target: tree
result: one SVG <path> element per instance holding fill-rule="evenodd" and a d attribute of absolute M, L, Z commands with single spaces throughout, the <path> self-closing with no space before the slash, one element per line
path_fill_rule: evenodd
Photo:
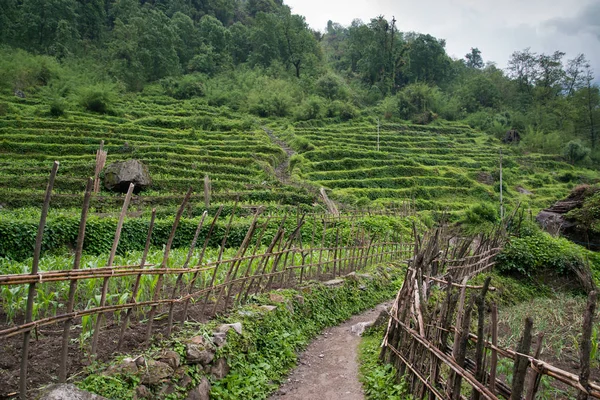
<path fill-rule="evenodd" d="M 408 52 L 408 62 L 406 67 L 408 78 L 410 82 L 422 82 L 439 85 L 448 80 L 450 71 L 451 61 L 447 55 L 445 49 L 445 40 L 436 38 L 428 34 L 413 34 L 407 39 L 410 49 Z"/>
<path fill-rule="evenodd" d="M 522 91 L 529 91 L 533 86 L 537 80 L 539 75 L 537 68 L 537 54 L 530 51 L 530 47 L 525 49 L 526 50 L 513 52 L 508 63 L 508 68 L 509 76 L 516 81 Z"/>
<path fill-rule="evenodd" d="M 485 65 L 481 56 L 481 51 L 477 48 L 471 48 L 471 51 L 465 55 L 466 63 L 465 63 L 467 67 L 472 68 L 478 69 L 482 69 Z"/>
<path fill-rule="evenodd" d="M 562 59 L 566 53 L 559 51 L 555 51 L 552 55 L 540 54 L 537 58 L 538 76 L 535 83 L 539 90 L 543 100 L 547 101 L 559 95 L 561 91 L 565 73 L 563 69 Z"/>
<path fill-rule="evenodd" d="M 65 21 L 68 25 L 75 26 L 78 18 L 76 11 L 77 7 L 77 3 L 73 0 L 23 0 L 20 12 L 20 20 L 18 26 L 22 46 L 47 53 L 50 51 L 55 41 L 58 28 L 61 21 Z M 64 22 L 62 28 L 64 32 Z"/>
<path fill-rule="evenodd" d="M 175 47 L 181 65 L 185 66 L 193 58 L 194 54 L 201 42 L 199 34 L 191 18 L 183 13 L 178 11 L 171 18 L 171 23 L 176 36 L 176 42 Z"/>
<path fill-rule="evenodd" d="M 296 78 L 300 78 L 301 71 L 308 62 L 317 57 L 317 52 L 318 46 L 315 38 L 308 27 L 303 16 L 287 13 L 283 17 L 283 23 L 282 25 L 285 44 L 285 54 L 284 58 L 286 63 L 294 66 Z"/>
<path fill-rule="evenodd" d="M 569 97 L 573 94 L 575 90 L 579 89 L 586 85 L 585 78 L 585 73 L 586 67 L 590 65 L 586 59 L 584 54 L 578 54 L 575 58 L 568 60 L 564 75 L 563 89 L 567 97 Z"/>

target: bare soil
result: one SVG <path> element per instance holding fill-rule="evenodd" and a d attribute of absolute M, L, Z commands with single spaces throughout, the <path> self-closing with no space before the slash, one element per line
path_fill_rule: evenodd
<path fill-rule="evenodd" d="M 374 321 L 386 305 L 382 304 L 362 314 L 353 317 L 341 325 L 327 329 L 313 341 L 303 353 L 299 356 L 298 367 L 292 371 L 287 380 L 270 399 L 303 400 L 309 399 L 330 400 L 342 399 L 347 400 L 363 400 L 364 396 L 361 383 L 359 381 L 358 346 L 360 342 L 360 337 L 351 332 L 351 327 L 360 322 Z"/>

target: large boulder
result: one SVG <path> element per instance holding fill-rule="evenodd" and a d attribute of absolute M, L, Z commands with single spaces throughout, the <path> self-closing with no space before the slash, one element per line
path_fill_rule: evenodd
<path fill-rule="evenodd" d="M 126 193 L 131 183 L 135 184 L 134 192 L 136 193 L 149 187 L 152 183 L 148 168 L 148 167 L 141 162 L 133 159 L 131 160 L 115 162 L 107 166 L 105 171 L 104 184 L 105 188 L 111 191 Z"/>

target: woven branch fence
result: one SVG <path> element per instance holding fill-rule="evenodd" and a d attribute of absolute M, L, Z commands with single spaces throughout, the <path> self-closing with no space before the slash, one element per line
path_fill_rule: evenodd
<path fill-rule="evenodd" d="M 562 370 L 539 359 L 543 341 L 543 334 L 538 338 L 535 350 L 531 355 L 533 319 L 525 318 L 523 331 L 516 351 L 498 347 L 498 314 L 496 306 L 492 302 L 490 314 L 485 300 L 487 292 L 496 290 L 490 284 L 489 277 L 482 286 L 467 285 L 468 279 L 491 269 L 503 237 L 501 230 L 490 237 L 459 241 L 452 246 L 443 242 L 444 234 L 440 228 L 420 238 L 416 235 L 416 246 L 403 284 L 389 312 L 388 327 L 382 345 L 381 360 L 398 368 L 398 378 L 403 377 L 415 399 L 519 399 L 533 400 L 538 394 L 542 377 L 546 375 L 577 391 L 577 399 L 600 398 L 600 384 L 589 381 L 592 326 L 597 299 L 594 291 L 590 292 L 584 318 L 579 370 L 579 375 Z M 512 366 L 512 378 L 510 385 L 505 375 L 498 372 L 499 357 L 504 357 Z M 472 326 L 476 327 L 475 334 L 470 332 Z"/>
<path fill-rule="evenodd" d="M 297 214 L 278 216 L 279 227 L 266 248 L 262 243 L 273 216 L 262 216 L 260 206 L 255 212 L 248 230 L 234 257 L 225 258 L 224 253 L 235 212 L 231 213 L 216 257 L 207 260 L 207 247 L 223 207 L 211 218 L 206 211 L 201 217 L 184 263 L 178 266 L 169 265 L 170 252 L 180 219 L 192 195 L 192 188 L 188 190 L 178 210 L 160 264 L 146 263 L 150 247 L 156 213 L 153 209 L 144 250 L 139 264 L 113 266 L 128 206 L 131 202 L 134 186 L 130 186 L 124 200 L 107 265 L 99 268 L 81 268 L 82 252 L 90 203 L 95 187 L 93 179 L 89 179 L 85 192 L 73 264 L 53 271 L 40 272 L 39 265 L 45 223 L 59 164 L 55 163 L 49 179 L 37 234 L 31 272 L 24 274 L 0 275 L 0 286 L 28 287 L 26 308 L 17 323 L 0 325 L 0 349 L 5 349 L 9 341 L 22 338 L 22 346 L 15 345 L 21 361 L 19 391 L 21 399 L 27 398 L 28 365 L 37 356 L 30 348 L 33 333 L 35 337 L 35 350 L 43 348 L 47 332 L 42 330 L 56 325 L 62 336 L 57 347 L 58 381 L 66 382 L 74 353 L 71 337 L 74 332 L 88 338 L 82 342 L 92 357 L 100 351 L 109 354 L 122 348 L 134 324 L 144 329 L 144 342 L 148 343 L 156 331 L 168 337 L 177 323 L 209 317 L 234 305 L 245 302 L 250 296 L 277 288 L 297 287 L 309 280 L 329 280 L 378 263 L 403 260 L 412 254 L 412 240 L 407 241 L 398 235 L 382 237 L 373 234 L 356 222 L 358 218 L 371 212 L 338 216 Z M 34 312 L 42 301 L 35 296 L 45 285 L 49 291 L 58 291 L 58 298 L 67 299 L 52 314 L 45 316 Z M 82 298 L 79 288 L 86 286 L 89 281 L 101 287 L 94 299 Z M 309 233 L 302 229 L 307 218 L 321 219 L 323 231 L 319 233 L 314 222 Z M 204 225 L 211 225 L 203 242 L 199 244 L 199 234 Z M 139 299 L 143 289 L 150 293 L 144 300 Z M 286 229 L 288 219 L 293 220 L 294 229 Z M 406 210 L 384 214 L 402 216 Z M 199 260 L 191 265 L 194 253 L 199 253 Z M 107 330 L 118 333 L 107 340 Z M 351 228 L 345 234 L 341 231 L 343 226 Z"/>

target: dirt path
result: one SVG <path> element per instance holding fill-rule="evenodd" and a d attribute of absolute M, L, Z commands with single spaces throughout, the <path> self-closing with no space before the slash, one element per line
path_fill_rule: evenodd
<path fill-rule="evenodd" d="M 277 178 L 281 183 L 286 184 L 290 184 L 290 176 L 288 170 L 291 157 L 296 154 L 294 150 L 288 146 L 285 142 L 281 140 L 275 135 L 273 131 L 267 128 L 263 127 L 263 129 L 267 134 L 272 141 L 284 150 L 286 154 L 286 158 L 275 168 L 275 174 Z"/>
<path fill-rule="evenodd" d="M 359 380 L 358 348 L 360 337 L 351 332 L 351 327 L 357 323 L 375 320 L 386 304 L 382 304 L 362 314 L 353 317 L 341 325 L 327 329 L 313 341 L 303 353 L 299 356 L 298 367 L 292 371 L 287 380 L 270 399 L 303 400 L 363 400 L 364 396 L 361 384 Z"/>

